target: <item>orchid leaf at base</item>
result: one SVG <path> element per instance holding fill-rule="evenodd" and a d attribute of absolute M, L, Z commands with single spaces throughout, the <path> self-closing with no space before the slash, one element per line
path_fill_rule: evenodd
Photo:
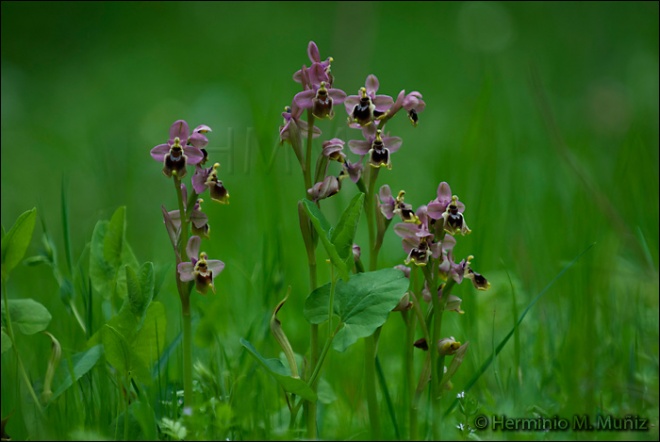
<path fill-rule="evenodd" d="M 376 329 L 384 324 L 391 310 L 397 305 L 408 289 L 410 283 L 401 270 L 388 268 L 376 271 L 352 275 L 348 282 L 338 281 L 335 290 L 333 309 L 343 325 L 334 338 L 333 347 L 338 351 L 342 352 L 359 339 L 371 335 Z M 304 316 L 311 324 L 320 324 L 328 319 L 328 313 L 330 293 L 330 283 L 313 291 L 306 300 L 304 310 Z"/>
<path fill-rule="evenodd" d="M 310 386 L 301 379 L 292 377 L 290 372 L 279 359 L 265 359 L 252 345 L 252 344 L 244 339 L 241 339 L 240 342 L 257 361 L 265 368 L 286 391 L 293 393 L 306 400 L 317 401 L 317 396 Z"/>

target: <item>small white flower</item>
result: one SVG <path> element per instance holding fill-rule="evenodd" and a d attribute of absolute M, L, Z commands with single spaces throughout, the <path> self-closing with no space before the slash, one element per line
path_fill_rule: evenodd
<path fill-rule="evenodd" d="M 460 399 L 461 399 L 465 397 L 465 393 L 466 392 L 462 391 L 461 392 L 457 394 L 457 398 Z"/>

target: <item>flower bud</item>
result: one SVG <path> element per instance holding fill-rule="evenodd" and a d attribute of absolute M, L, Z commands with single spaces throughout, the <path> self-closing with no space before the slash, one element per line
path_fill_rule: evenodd
<path fill-rule="evenodd" d="M 43 333 L 50 337 L 51 341 L 51 355 L 48 364 L 47 370 L 44 379 L 44 383 L 41 398 L 44 403 L 47 403 L 52 395 L 51 385 L 56 370 L 59 365 L 61 357 L 61 346 L 59 342 L 51 333 L 44 331 Z"/>
<path fill-rule="evenodd" d="M 287 337 L 282 328 L 280 320 L 277 318 L 277 314 L 280 309 L 288 299 L 289 293 L 287 295 L 276 307 L 271 317 L 270 324 L 271 331 L 282 349 L 286 357 L 290 367 L 291 373 L 293 378 L 300 378 L 293 350 Z"/>
<path fill-rule="evenodd" d="M 449 355 L 454 355 L 461 345 L 460 342 L 456 341 L 454 337 L 450 337 L 448 338 L 444 338 L 438 341 L 439 354 L 444 356 Z"/>

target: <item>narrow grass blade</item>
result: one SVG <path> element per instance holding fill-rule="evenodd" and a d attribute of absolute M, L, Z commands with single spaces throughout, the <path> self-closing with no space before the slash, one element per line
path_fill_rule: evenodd
<path fill-rule="evenodd" d="M 375 362 L 378 378 L 384 398 L 385 398 L 389 414 L 395 431 L 396 439 L 398 440 L 402 440 L 400 433 L 398 424 L 396 418 L 396 416 L 385 378 L 380 361 L 378 356 L 375 357 Z"/>
<path fill-rule="evenodd" d="M 580 253 L 555 276 L 528 305 L 523 312 L 514 326 L 499 344 L 491 355 L 482 365 L 468 382 L 461 391 L 468 392 L 471 388 L 486 371 L 495 358 L 501 351 L 515 332 L 528 312 L 535 304 L 551 287 L 566 272 L 587 252 L 596 244 L 593 243 Z M 458 399 L 455 399 L 444 414 L 445 417 L 454 409 L 458 402 Z"/>
<path fill-rule="evenodd" d="M 177 335 L 162 353 L 157 363 L 153 365 L 152 372 L 152 378 L 156 379 L 159 375 L 160 372 L 164 371 L 170 357 L 174 352 L 181 342 L 182 338 L 182 333 L 180 330 Z"/>
<path fill-rule="evenodd" d="M 68 204 L 66 194 L 66 181 L 64 176 L 62 177 L 61 192 L 61 212 L 62 216 L 63 238 L 64 243 L 67 267 L 69 274 L 72 274 L 73 270 L 71 249 L 70 234 L 69 223 Z"/>

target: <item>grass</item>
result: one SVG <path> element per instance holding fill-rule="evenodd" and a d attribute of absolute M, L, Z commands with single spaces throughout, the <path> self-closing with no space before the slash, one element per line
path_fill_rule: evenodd
<path fill-rule="evenodd" d="M 298 88 L 290 77 L 306 60 L 307 41 L 317 41 L 323 58 L 332 55 L 335 84 L 353 95 L 370 72 L 378 76 L 383 94 L 396 95 L 400 89 L 421 91 L 428 106 L 414 131 L 403 117 L 394 119 L 388 127 L 405 141 L 391 171 L 382 171 L 379 183 L 406 190 L 406 201 L 416 206 L 433 198 L 439 181 L 447 181 L 467 206 L 466 219 L 474 233 L 458 242 L 457 255 L 475 255 L 474 266 L 492 282 L 491 291 L 477 293 L 465 284 L 456 288 L 466 315 L 447 315 L 443 330 L 471 346 L 442 408 L 446 409 L 511 329 L 526 306 L 581 251 L 596 244 L 543 296 L 468 394 L 486 415 L 571 417 L 586 414 L 634 415 L 649 418 L 656 427 L 649 432 L 516 433 L 479 431 L 482 439 L 658 439 L 658 3 L 300 3 L 63 3 L 2 2 L 2 223 L 6 231 L 22 212 L 36 206 L 60 256 L 60 270 L 68 276 L 67 254 L 75 267 L 98 219 L 109 219 L 117 207 L 127 205 L 127 238 L 140 262 L 152 261 L 164 281 L 156 298 L 168 307 L 167 344 L 175 340 L 182 326 L 173 275 L 174 265 L 159 206 L 175 207 L 174 194 L 147 150 L 164 140 L 170 123 L 178 118 L 212 127 L 210 151 L 222 163 L 221 176 L 232 197 L 229 207 L 205 203 L 213 230 L 205 251 L 227 263 L 214 296 L 194 296 L 195 357 L 212 375 L 198 378 L 203 398 L 217 397 L 214 410 L 187 427 L 208 429 L 202 438 L 287 439 L 288 410 L 277 384 L 247 356 L 238 339 L 247 338 L 267 358 L 279 355 L 268 328 L 269 315 L 291 285 L 291 298 L 278 315 L 296 353 L 303 354 L 309 349 L 309 328 L 301 313 L 308 290 L 305 250 L 298 228 L 296 204 L 302 196 L 302 180 L 289 147 L 276 145 L 280 114 Z M 47 409 L 47 425 L 38 424 L 10 353 L 2 355 L 2 417 L 10 416 L 6 429 L 13 439 L 123 438 L 122 400 L 110 371 L 95 368 Z M 319 432 L 326 439 L 362 439 L 370 437 L 363 378 L 362 342 L 341 353 L 331 352 L 322 376 L 336 399 L 319 406 Z M 60 340 L 65 357 L 82 351 L 87 337 L 60 298 L 58 284 L 47 266 L 19 266 L 8 281 L 9 298 L 32 297 L 46 306 L 54 317 L 48 330 Z M 153 411 L 132 409 L 129 435 L 167 438 L 154 432 L 154 417 L 176 419 L 175 392 L 181 388 L 181 347 L 175 345 L 155 384 L 140 392 Z M 380 361 L 394 407 L 402 408 L 404 327 L 400 315 L 391 314 L 379 340 Z M 42 334 L 22 338 L 18 343 L 33 384 L 42 382 L 50 352 L 50 340 Z M 405 257 L 398 238 L 388 231 L 380 256 L 380 267 L 398 265 Z M 348 186 L 323 205 L 328 218 L 335 221 L 356 191 Z M 89 322 L 95 331 L 103 322 L 99 300 L 87 301 L 79 291 L 75 303 L 81 313 L 91 301 L 96 313 Z M 451 413 L 443 422 L 443 438 L 459 438 L 460 413 Z M 344 128 L 343 112 L 321 126 L 325 134 L 356 135 Z M 384 399 L 380 401 L 384 438 L 396 437 Z M 38 222 L 28 256 L 40 251 L 43 226 Z M 63 177 L 68 210 L 68 240 L 61 214 Z M 319 282 L 329 282 L 329 270 L 320 266 Z M 366 244 L 367 228 L 361 223 L 357 239 Z"/>

